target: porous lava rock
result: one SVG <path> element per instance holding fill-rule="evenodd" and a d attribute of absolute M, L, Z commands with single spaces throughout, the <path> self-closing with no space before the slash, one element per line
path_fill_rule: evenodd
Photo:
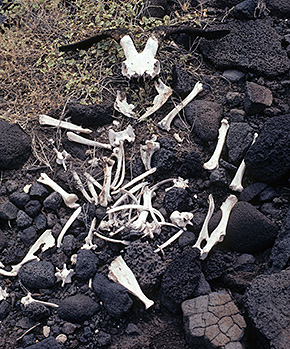
<path fill-rule="evenodd" d="M 279 273 L 268 275 L 259 275 L 251 284 L 247 290 L 244 297 L 244 305 L 249 318 L 254 328 L 261 347 L 266 348 L 284 349 L 289 347 L 290 325 L 289 321 L 290 313 L 290 270 L 286 270 Z"/>
<path fill-rule="evenodd" d="M 0 219 L 7 220 L 12 220 L 17 218 L 18 213 L 19 209 L 12 203 L 8 200 L 7 201 L 1 204 L 0 205 Z"/>
<path fill-rule="evenodd" d="M 66 298 L 60 303 L 58 310 L 58 314 L 60 318 L 67 321 L 76 322 L 82 322 L 89 319 L 94 315 L 100 310 L 100 305 L 94 301 L 91 297 L 81 294 L 77 294 Z"/>
<path fill-rule="evenodd" d="M 272 246 L 275 240 L 275 238 L 278 232 L 278 228 L 274 222 L 273 222 L 248 202 L 237 202 L 231 212 L 228 223 L 225 237 L 222 245 L 230 250 L 242 253 L 257 253 L 263 251 L 267 248 Z M 209 230 L 212 232 L 220 220 L 221 216 L 221 211 L 219 211 L 211 218 L 209 225 Z"/>
<path fill-rule="evenodd" d="M 26 347 L 26 349 L 61 349 L 61 347 L 59 343 L 58 343 L 54 337 L 51 336 L 37 343 Z"/>
<path fill-rule="evenodd" d="M 183 178 L 195 178 L 199 177 L 203 170 L 201 157 L 200 154 L 194 151 L 190 151 L 185 157 L 183 162 L 178 170 L 178 175 L 182 177 Z"/>
<path fill-rule="evenodd" d="M 265 87 L 253 82 L 247 82 L 246 84 L 246 88 L 244 100 L 244 108 L 247 114 L 250 115 L 256 114 L 261 112 L 266 108 L 271 106 L 272 105 L 273 97 L 271 90 Z"/>
<path fill-rule="evenodd" d="M 223 110 L 222 106 L 218 103 L 204 100 L 194 100 L 185 107 L 185 113 L 186 119 L 189 124 L 193 129 L 195 133 L 200 139 L 204 141 L 208 141 L 216 139 L 218 135 L 218 131 L 223 114 Z"/>
<path fill-rule="evenodd" d="M 228 149 L 228 160 L 232 163 L 236 163 L 242 159 L 246 151 L 252 143 L 254 130 L 246 123 L 231 123 L 228 132 L 226 140 L 226 144 Z"/>
<path fill-rule="evenodd" d="M 0 120 L 0 150 L 1 148 L 0 157 L 0 169 L 5 170 L 18 169 L 23 166 L 26 161 L 27 161 L 31 154 L 31 139 L 19 125 L 15 124 L 11 124 L 4 120 Z"/>
<path fill-rule="evenodd" d="M 27 305 L 23 306 L 22 307 L 22 314 L 27 317 L 33 320 L 38 321 L 42 320 L 50 316 L 50 310 L 44 305 L 40 303 L 36 302 L 33 302 Z"/>
<path fill-rule="evenodd" d="M 266 5 L 271 14 L 282 18 L 287 17 L 289 18 L 290 14 L 290 2 L 287 0 L 266 0 Z"/>
<path fill-rule="evenodd" d="M 161 301 L 164 306 L 172 313 L 176 313 L 180 310 L 180 306 L 183 301 L 191 297 L 195 296 L 195 289 L 197 288 L 201 274 L 201 267 L 199 259 L 199 253 L 197 249 L 192 249 L 192 247 L 188 247 L 183 250 L 182 254 L 178 256 L 171 262 L 162 278 L 160 291 Z"/>
<path fill-rule="evenodd" d="M 78 279 L 83 280 L 88 280 L 93 277 L 97 270 L 98 265 L 99 261 L 97 256 L 93 251 L 85 249 L 80 249 L 77 254 L 77 258 L 75 270 L 75 274 Z"/>
<path fill-rule="evenodd" d="M 178 64 L 174 64 L 172 71 L 172 87 L 176 93 L 180 95 L 181 96 L 183 96 L 188 93 L 191 92 L 192 88 L 192 82 L 189 75 L 187 71 L 181 68 Z"/>
<path fill-rule="evenodd" d="M 278 34 L 272 26 L 271 20 L 267 19 L 255 20 L 251 20 L 247 21 L 237 20 L 232 21 L 227 24 L 219 25 L 218 29 L 229 29 L 231 33 L 221 39 L 212 41 L 202 40 L 200 47 L 202 52 L 206 58 L 214 64 L 218 69 L 238 69 L 272 77 L 282 74 L 288 71 L 290 67 L 290 62 L 287 56 L 286 51 L 281 48 L 281 39 Z"/>
<path fill-rule="evenodd" d="M 290 115 L 284 115 L 282 116 L 273 117 L 266 121 L 255 143 L 250 148 L 245 156 L 245 161 L 247 169 L 254 178 L 258 181 L 268 183 L 275 182 L 285 175 L 290 172 Z"/>
<path fill-rule="evenodd" d="M 110 281 L 103 275 L 99 273 L 96 273 L 93 282 L 93 288 L 95 293 L 99 297 L 103 304 L 103 305 L 110 315 L 117 318 L 120 318 L 126 314 L 130 309 L 133 303 L 132 299 L 130 298 L 126 289 L 121 285 Z"/>
<path fill-rule="evenodd" d="M 191 208 L 193 203 L 191 198 L 189 194 L 185 189 L 176 187 L 173 187 L 173 188 L 166 192 L 163 203 L 165 209 L 170 215 L 173 211 L 177 211 L 176 210 L 180 212 L 186 211 L 190 211 Z"/>
<path fill-rule="evenodd" d="M 48 288 L 52 287 L 55 283 L 56 279 L 55 278 L 55 272 L 54 267 L 52 263 L 48 261 L 35 261 L 35 260 L 25 264 L 21 267 L 18 275 L 20 279 L 24 286 L 30 289 L 39 289 Z"/>

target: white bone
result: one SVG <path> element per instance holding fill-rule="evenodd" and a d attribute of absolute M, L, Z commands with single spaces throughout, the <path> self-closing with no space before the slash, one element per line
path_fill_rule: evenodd
<path fill-rule="evenodd" d="M 148 39 L 144 49 L 142 52 L 138 53 L 130 36 L 126 34 L 120 41 L 120 45 L 122 46 L 126 60 L 122 64 L 122 74 L 130 79 L 133 77 L 140 77 L 144 75 L 148 75 L 152 78 L 159 74 L 160 70 L 160 62 L 154 58 L 157 52 L 158 46 L 158 39 L 152 36 Z"/>
<path fill-rule="evenodd" d="M 69 269 L 68 271 L 66 264 L 64 263 L 63 269 L 60 269 L 56 267 L 57 273 L 56 271 L 55 275 L 57 279 L 57 282 L 61 281 L 62 282 L 61 287 L 65 287 L 63 286 L 67 283 L 71 283 L 72 281 L 71 279 L 72 277 L 75 273 L 73 269 Z"/>
<path fill-rule="evenodd" d="M 94 245 L 93 242 L 93 235 L 96 225 L 96 217 L 94 217 L 91 224 L 87 237 L 85 239 L 85 243 L 81 248 L 81 249 L 85 249 L 89 250 L 90 249 L 95 250 L 97 247 L 97 245 Z"/>
<path fill-rule="evenodd" d="M 57 308 L 60 306 L 54 303 L 42 301 L 37 300 L 33 298 L 30 292 L 28 292 L 27 296 L 21 298 L 21 303 L 25 306 L 26 306 L 32 303 L 36 303 L 43 304 L 43 305 L 55 308 Z"/>
<path fill-rule="evenodd" d="M 103 186 L 100 194 L 99 195 L 99 202 L 101 206 L 106 207 L 108 206 L 108 203 L 112 201 L 111 195 L 110 194 L 110 190 L 112 173 L 112 169 L 115 162 L 115 161 L 107 157 L 103 157 L 102 160 L 103 160 L 104 172 L 104 177 Z"/>
<path fill-rule="evenodd" d="M 81 212 L 82 208 L 80 207 L 78 207 L 73 213 L 68 220 L 61 231 L 57 239 L 57 247 L 60 248 L 62 241 L 63 238 L 65 234 L 70 227 L 77 218 Z"/>
<path fill-rule="evenodd" d="M 94 179 L 95 178 L 88 173 L 86 171 L 84 174 L 85 176 L 88 180 L 89 181 L 96 187 L 101 190 L 102 190 L 102 186 L 98 181 Z"/>
<path fill-rule="evenodd" d="M 52 234 L 51 230 L 46 230 L 37 240 L 32 246 L 29 250 L 27 254 L 21 262 L 16 265 L 11 266 L 11 271 L 7 271 L 2 269 L 0 269 L 0 274 L 7 276 L 16 276 L 18 273 L 22 265 L 26 263 L 35 259 L 39 261 L 39 258 L 34 254 L 41 248 L 42 252 L 46 251 L 47 250 L 55 245 L 55 239 Z"/>
<path fill-rule="evenodd" d="M 165 189 L 165 193 L 166 192 L 170 190 L 175 187 L 178 188 L 180 188 L 185 189 L 189 187 L 188 185 L 189 181 L 188 179 L 184 180 L 182 177 L 178 177 L 178 179 L 172 179 L 172 180 L 174 184 L 173 186 Z"/>
<path fill-rule="evenodd" d="M 208 170 L 213 170 L 219 167 L 219 161 L 221 154 L 226 138 L 227 133 L 229 128 L 229 124 L 227 120 L 226 119 L 222 119 L 220 128 L 219 129 L 218 141 L 216 147 L 212 156 L 206 163 L 204 163 L 203 167 Z"/>
<path fill-rule="evenodd" d="M 173 90 L 168 86 L 165 85 L 161 80 L 162 79 L 158 79 L 158 81 L 155 81 L 155 87 L 158 93 L 158 95 L 154 98 L 153 102 L 153 106 L 147 108 L 145 113 L 138 119 L 139 122 L 145 120 L 146 118 L 154 113 L 164 105 L 168 99 L 172 94 Z"/>
<path fill-rule="evenodd" d="M 97 192 L 96 192 L 94 184 L 88 179 L 87 180 L 87 185 L 90 192 L 94 201 L 94 204 L 97 205 L 98 205 L 99 199 Z"/>
<path fill-rule="evenodd" d="M 24 193 L 28 194 L 32 185 L 33 184 L 28 184 L 24 186 L 23 191 Z"/>
<path fill-rule="evenodd" d="M 188 225 L 193 225 L 193 223 L 191 221 L 193 217 L 193 214 L 189 212 L 184 212 L 174 211 L 170 216 L 170 218 L 171 222 L 181 228 L 185 228 L 187 224 Z"/>
<path fill-rule="evenodd" d="M 123 92 L 117 91 L 117 96 L 114 105 L 114 109 L 118 111 L 122 114 L 128 117 L 132 118 L 135 116 L 135 112 L 132 110 L 136 107 L 132 104 L 128 104 L 125 93 Z"/>
<path fill-rule="evenodd" d="M 90 203 L 94 202 L 94 199 L 90 197 L 87 191 L 86 191 L 80 178 L 76 171 L 72 171 L 73 177 L 77 184 L 78 188 L 81 192 L 87 201 Z"/>
<path fill-rule="evenodd" d="M 145 141 L 145 145 L 140 145 L 140 153 L 141 159 L 144 165 L 146 171 L 152 168 L 151 166 L 151 162 L 153 154 L 160 149 L 160 143 L 155 141 L 157 140 L 157 135 L 152 135 L 152 139 L 151 140 L 147 140 Z"/>
<path fill-rule="evenodd" d="M 167 131 L 170 131 L 171 125 L 172 122 L 176 115 L 189 103 L 203 90 L 203 86 L 201 82 L 197 82 L 194 87 L 193 89 L 187 97 L 180 103 L 168 114 L 161 120 L 158 124 L 159 127 Z"/>
<path fill-rule="evenodd" d="M 108 277 L 115 282 L 120 284 L 126 288 L 131 293 L 140 299 L 144 303 L 146 310 L 152 306 L 155 303 L 147 297 L 143 292 L 140 287 L 131 269 L 127 265 L 123 259 L 122 256 L 118 256 L 118 257 L 114 259 L 109 267 L 109 272 Z"/>
<path fill-rule="evenodd" d="M 109 130 L 109 136 L 108 134 L 109 141 L 111 146 L 116 147 L 117 147 L 121 144 L 120 143 L 125 141 L 126 140 L 130 143 L 135 141 L 135 136 L 133 127 L 130 125 L 128 125 L 127 128 L 121 131 L 117 132 L 112 129 Z"/>
<path fill-rule="evenodd" d="M 66 161 L 70 159 L 71 159 L 71 155 L 64 150 L 62 152 L 58 151 L 54 146 L 54 151 L 55 151 L 57 156 L 56 161 L 57 164 L 62 165 L 65 171 L 67 171 Z"/>
<path fill-rule="evenodd" d="M 221 207 L 222 215 L 221 219 L 218 225 L 215 229 L 211 234 L 206 244 L 202 249 L 200 259 L 204 260 L 207 256 L 212 247 L 219 242 L 223 241 L 224 237 L 225 237 L 226 233 L 227 226 L 230 214 L 232 209 L 237 202 L 238 200 L 236 196 L 234 195 L 230 195 L 222 205 Z"/>
<path fill-rule="evenodd" d="M 48 186 L 56 192 L 57 192 L 61 195 L 64 202 L 67 207 L 71 208 L 75 208 L 79 206 L 80 205 L 75 202 L 78 200 L 78 196 L 76 194 L 72 194 L 68 193 L 55 182 L 46 174 L 45 173 L 41 173 L 41 175 L 39 179 L 37 179 L 37 181 L 43 184 Z"/>
<path fill-rule="evenodd" d="M 119 147 L 114 148 L 112 156 L 115 156 L 117 159 L 117 167 L 114 178 L 111 184 L 111 189 L 113 190 L 117 190 L 122 184 L 124 180 L 125 176 L 125 155 L 123 143 L 121 141 Z"/>
<path fill-rule="evenodd" d="M 89 129 L 85 129 L 80 126 L 76 125 L 72 123 L 55 119 L 47 115 L 43 114 L 39 115 L 39 122 L 41 125 L 45 125 L 63 128 L 73 131 L 78 132 L 89 134 L 93 131 Z"/>
<path fill-rule="evenodd" d="M 176 240 L 183 234 L 184 230 L 182 229 L 180 230 L 169 239 L 161 245 L 156 249 L 153 251 L 156 253 L 160 251 L 163 251 L 164 248 L 168 246 L 173 242 Z"/>
<path fill-rule="evenodd" d="M 119 240 L 106 237 L 102 235 L 97 232 L 94 232 L 95 235 L 100 238 L 104 240 L 109 242 L 118 243 L 122 244 L 126 246 L 130 245 L 131 242 L 129 241 L 123 240 Z"/>
<path fill-rule="evenodd" d="M 242 184 L 243 177 L 246 167 L 246 165 L 244 159 L 243 159 L 232 181 L 229 186 L 230 189 L 234 191 L 241 192 L 244 188 Z M 254 144 L 258 135 L 258 133 L 255 133 L 253 139 L 252 144 Z"/>
<path fill-rule="evenodd" d="M 7 293 L 7 288 L 2 288 L 0 285 L 0 302 L 3 300 L 7 299 L 7 298 L 9 295 L 8 291 Z"/>
<path fill-rule="evenodd" d="M 67 132 L 67 136 L 70 141 L 76 142 L 80 144 L 96 147 L 106 149 L 112 150 L 112 146 L 110 144 L 106 144 L 91 140 L 87 139 L 72 132 Z"/>

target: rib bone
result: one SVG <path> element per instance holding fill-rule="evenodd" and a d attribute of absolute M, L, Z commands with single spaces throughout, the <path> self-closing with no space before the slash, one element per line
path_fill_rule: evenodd
<path fill-rule="evenodd" d="M 100 148 L 112 150 L 112 146 L 110 144 L 106 144 L 91 140 L 87 139 L 72 132 L 67 132 L 67 136 L 69 140 L 75 142 L 86 145 Z"/>
<path fill-rule="evenodd" d="M 39 116 L 39 121 L 40 125 L 45 125 L 63 128 L 73 131 L 78 132 L 84 133 L 88 134 L 92 132 L 92 130 L 82 128 L 81 126 L 75 125 L 72 123 L 55 119 L 47 115 L 43 114 L 42 114 L 40 115 Z"/>
<path fill-rule="evenodd" d="M 94 199 L 90 197 L 88 193 L 85 189 L 81 180 L 79 176 L 76 172 L 77 171 L 73 171 L 73 173 L 72 171 L 73 177 L 77 184 L 78 188 L 81 192 L 85 198 L 89 203 L 91 203 L 95 200 Z"/>
<path fill-rule="evenodd" d="M 67 207 L 71 208 L 75 208 L 79 206 L 80 205 L 75 202 L 79 199 L 78 198 L 76 194 L 70 194 L 68 193 L 63 189 L 55 182 L 51 179 L 50 179 L 48 175 L 44 173 L 41 173 L 41 175 L 39 179 L 37 179 L 37 181 L 43 184 L 48 186 L 52 189 L 57 192 L 62 196 L 63 200 Z"/>
<path fill-rule="evenodd" d="M 146 310 L 155 304 L 152 300 L 148 299 L 141 289 L 131 269 L 127 265 L 121 256 L 119 256 L 113 260 L 109 268 L 109 272 L 108 277 L 115 282 L 116 282 L 128 289 L 128 291 L 140 299 L 145 305 Z"/>
<path fill-rule="evenodd" d="M 229 186 L 230 189 L 234 191 L 240 192 L 244 189 L 242 185 L 242 181 L 246 166 L 244 159 L 243 159 L 232 181 Z M 259 134 L 255 133 L 253 139 L 252 144 L 254 144 L 258 135 Z"/>
<path fill-rule="evenodd" d="M 21 303 L 25 306 L 26 306 L 32 303 L 36 303 L 43 304 L 43 305 L 55 308 L 57 308 L 60 306 L 54 303 L 42 301 L 37 300 L 33 298 L 30 292 L 28 292 L 27 296 L 21 298 Z"/>
<path fill-rule="evenodd" d="M 168 99 L 172 94 L 173 90 L 168 86 L 165 85 L 161 80 L 162 79 L 158 79 L 158 81 L 155 81 L 155 87 L 158 93 L 158 95 L 154 98 L 153 102 L 153 106 L 149 107 L 146 111 L 138 120 L 139 122 L 145 120 L 146 118 L 154 113 L 164 105 Z"/>
<path fill-rule="evenodd" d="M 170 132 L 171 124 L 176 115 L 189 103 L 197 96 L 197 94 L 203 90 L 203 86 L 201 82 L 197 82 L 194 87 L 190 94 L 179 104 L 164 118 L 158 123 L 158 126 L 163 129 Z"/>
<path fill-rule="evenodd" d="M 99 202 L 101 206 L 106 207 L 108 206 L 108 204 L 112 199 L 110 194 L 110 190 L 112 173 L 112 169 L 115 162 L 115 161 L 107 157 L 103 157 L 102 160 L 103 160 L 104 172 L 104 177 L 103 186 L 100 194 L 99 195 Z"/>
<path fill-rule="evenodd" d="M 213 170 L 219 167 L 219 161 L 220 157 L 225 141 L 229 125 L 228 121 L 226 119 L 222 119 L 220 128 L 219 129 L 218 141 L 214 152 L 211 158 L 205 163 L 204 163 L 203 167 L 208 170 Z"/>
<path fill-rule="evenodd" d="M 59 235 L 57 239 L 57 247 L 60 248 L 62 241 L 63 238 L 65 234 L 70 227 L 76 219 L 81 212 L 82 208 L 80 207 L 78 207 L 73 213 L 64 226 Z"/>

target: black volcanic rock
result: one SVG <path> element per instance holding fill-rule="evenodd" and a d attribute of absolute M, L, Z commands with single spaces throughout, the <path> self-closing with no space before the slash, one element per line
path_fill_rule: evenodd
<path fill-rule="evenodd" d="M 30 289 L 37 289 L 48 288 L 52 287 L 55 283 L 56 279 L 55 278 L 55 272 L 54 267 L 52 263 L 48 261 L 37 261 L 33 260 L 25 264 L 21 267 L 18 275 L 20 279 L 24 286 Z"/>
<path fill-rule="evenodd" d="M 254 144 L 249 149 L 245 156 L 245 161 L 247 169 L 254 178 L 259 181 L 268 183 L 275 182 L 285 175 L 290 172 L 290 115 L 282 115 L 284 116 L 271 117 L 265 124 Z"/>

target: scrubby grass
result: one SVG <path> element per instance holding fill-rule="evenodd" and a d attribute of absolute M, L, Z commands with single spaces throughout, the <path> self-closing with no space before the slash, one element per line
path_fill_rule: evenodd
<path fill-rule="evenodd" d="M 136 45 L 144 46 L 144 37 L 148 36 L 148 29 L 154 26 L 165 24 L 185 23 L 193 25 L 197 25 L 206 20 L 205 12 L 191 12 L 188 2 L 180 3 L 180 11 L 173 11 L 172 15 L 160 19 L 144 17 L 145 6 L 143 0 L 112 1 L 80 0 L 69 1 L 59 0 L 14 0 L 3 13 L 7 18 L 3 31 L 0 35 L 0 74 L 1 78 L 0 95 L 0 118 L 23 123 L 36 117 L 40 113 L 46 113 L 50 110 L 59 108 L 70 100 L 75 99 L 83 103 L 102 103 L 105 98 L 114 100 L 118 84 L 128 84 L 120 73 L 120 64 L 124 58 L 121 47 L 112 40 L 103 41 L 95 45 L 90 50 L 70 53 L 60 53 L 58 49 L 59 45 L 73 42 L 93 35 L 105 29 L 120 27 L 127 27 L 133 32 L 137 40 Z M 159 57 L 165 74 L 170 68 L 170 55 L 164 53 L 161 48 Z M 178 55 L 178 61 L 181 65 L 186 62 L 188 70 L 190 66 L 186 54 Z M 139 92 L 133 98 L 141 100 L 145 98 L 147 91 Z"/>

